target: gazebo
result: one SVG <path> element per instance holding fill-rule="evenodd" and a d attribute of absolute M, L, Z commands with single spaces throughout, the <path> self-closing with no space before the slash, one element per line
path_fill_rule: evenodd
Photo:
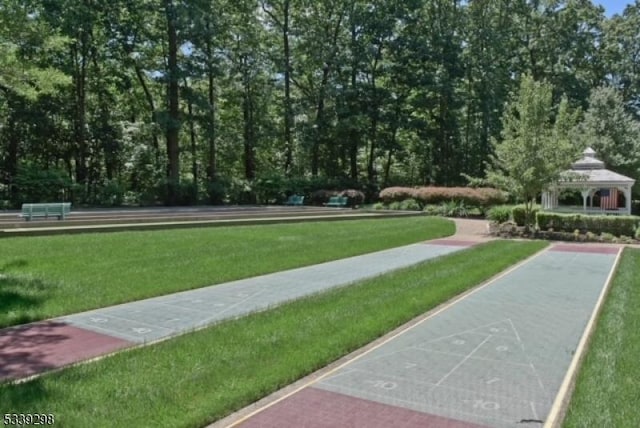
<path fill-rule="evenodd" d="M 631 214 L 631 190 L 636 180 L 606 169 L 603 161 L 595 158 L 596 152 L 588 147 L 583 153 L 583 158 L 572 164 L 572 169 L 563 172 L 563 178 L 543 193 L 541 202 L 543 210 L 559 211 L 582 212 L 592 214 Z M 578 207 L 560 207 L 558 203 L 559 194 L 562 189 L 571 189 L 580 191 L 583 200 L 582 209 Z M 619 191 L 624 195 L 624 207 L 620 207 Z M 600 206 L 594 207 L 594 199 L 595 195 L 599 196 Z"/>

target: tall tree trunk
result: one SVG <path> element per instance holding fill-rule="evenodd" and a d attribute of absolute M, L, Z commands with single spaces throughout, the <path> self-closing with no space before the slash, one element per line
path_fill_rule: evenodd
<path fill-rule="evenodd" d="M 74 121 L 74 135 L 76 150 L 76 182 L 84 186 L 88 185 L 87 184 L 88 173 L 87 166 L 88 151 L 86 137 L 86 85 L 88 58 L 88 52 L 89 34 L 85 31 L 81 31 L 78 39 L 72 47 L 72 56 L 74 63 L 74 70 L 73 77 L 75 102 Z"/>
<path fill-rule="evenodd" d="M 251 83 L 250 73 L 247 62 L 247 58 L 243 56 L 242 61 L 244 88 L 243 99 L 243 110 L 244 130 L 243 134 L 245 177 L 248 180 L 254 180 L 256 171 L 255 158 L 255 128 L 254 117 L 253 94 Z"/>
<path fill-rule="evenodd" d="M 320 147 L 324 140 L 325 127 L 324 120 L 325 95 L 330 71 L 330 65 L 325 63 L 318 98 L 318 102 L 316 110 L 315 127 L 315 133 L 312 148 L 311 171 L 313 176 L 318 177 L 320 158 Z"/>
<path fill-rule="evenodd" d="M 187 101 L 188 118 L 189 130 L 190 146 L 191 156 L 191 170 L 193 178 L 193 186 L 197 189 L 199 177 L 198 161 L 197 144 L 197 139 L 195 125 L 195 120 L 193 110 L 193 104 L 192 97 L 189 97 Z M 187 79 L 184 79 L 184 84 L 185 88 L 188 88 L 188 83 Z"/>
<path fill-rule="evenodd" d="M 167 177 L 168 181 L 167 196 L 167 203 L 174 206 L 177 202 L 177 190 L 179 183 L 180 176 L 179 149 L 179 134 L 180 126 L 179 103 L 179 76 L 177 59 L 178 53 L 177 22 L 175 7 L 172 0 L 165 0 L 165 10 L 167 22 L 168 50 L 168 68 L 167 73 L 168 83 L 167 87 L 168 107 L 168 117 L 166 127 L 166 143 L 168 160 L 167 165 Z"/>
<path fill-rule="evenodd" d="M 158 124 L 158 120 L 156 108 L 154 100 L 150 90 L 146 83 L 145 78 L 143 72 L 141 68 L 138 64 L 134 64 L 134 69 L 138 80 L 142 88 L 145 95 L 146 100 L 150 110 L 150 117 L 151 123 L 154 127 Z M 158 137 L 154 128 L 152 131 L 152 144 L 156 165 L 160 163 L 160 145 Z"/>
<path fill-rule="evenodd" d="M 207 177 L 209 182 L 215 181 L 217 176 L 216 141 L 216 119 L 215 114 L 216 110 L 215 97 L 215 86 L 213 60 L 213 49 L 210 41 L 208 41 L 206 46 L 208 65 L 207 73 L 208 81 L 208 86 L 207 90 L 208 94 L 209 114 L 207 124 L 208 155 L 207 170 Z M 207 23 L 207 31 L 209 32 L 211 24 Z"/>
<path fill-rule="evenodd" d="M 290 0 L 284 0 L 283 9 L 283 22 L 282 29 L 285 70 L 284 71 L 285 86 L 284 109 L 284 128 L 285 150 L 285 158 L 284 171 L 286 176 L 290 176 L 293 160 L 293 141 L 292 137 L 293 119 L 293 112 L 291 96 L 291 57 L 289 36 Z"/>

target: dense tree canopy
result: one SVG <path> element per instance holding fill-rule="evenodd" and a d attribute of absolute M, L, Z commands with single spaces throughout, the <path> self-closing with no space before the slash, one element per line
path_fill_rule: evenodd
<path fill-rule="evenodd" d="M 502 117 L 510 93 L 516 92 L 524 75 L 549 83 L 554 105 L 566 94 L 568 106 L 590 112 L 584 130 L 595 129 L 599 107 L 589 110 L 591 102 L 602 103 L 602 96 L 592 97 L 594 89 L 605 85 L 618 96 L 632 130 L 640 120 L 640 0 L 628 6 L 622 15 L 606 18 L 603 9 L 586 0 L 382 0 L 371 2 L 353 0 L 4 0 L 0 5 L 0 199 L 16 204 L 26 200 L 67 198 L 78 204 L 237 202 L 266 202 L 275 194 L 324 187 L 357 187 L 370 193 L 387 185 L 464 185 L 463 173 L 480 177 L 494 151 L 493 139 L 504 139 Z M 47 192 L 33 183 L 50 183 Z"/>

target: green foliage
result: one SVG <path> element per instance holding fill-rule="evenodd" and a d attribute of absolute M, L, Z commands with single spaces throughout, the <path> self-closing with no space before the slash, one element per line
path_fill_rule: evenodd
<path fill-rule="evenodd" d="M 120 206 L 124 203 L 125 197 L 125 188 L 121 182 L 115 179 L 113 180 L 105 180 L 98 188 L 98 194 L 96 194 L 97 204 L 105 206 Z"/>
<path fill-rule="evenodd" d="M 14 184 L 20 191 L 15 193 L 20 197 L 13 202 L 17 206 L 24 203 L 60 202 L 68 200 L 70 196 L 72 185 L 71 181 L 64 171 L 53 168 L 44 169 L 37 165 L 29 164 L 21 166 L 15 179 Z"/>
<path fill-rule="evenodd" d="M 577 113 L 570 113 L 567 99 L 563 97 L 554 120 L 554 108 L 552 95 L 553 89 L 551 85 L 535 81 L 531 76 L 523 76 L 519 90 L 505 110 L 502 120 L 503 128 L 500 139 L 493 139 L 494 156 L 487 170 L 487 178 L 491 183 L 516 195 L 525 203 L 525 220 L 528 226 L 533 219 L 530 213 L 533 202 L 542 191 L 559 179 L 561 172 L 569 167 L 579 154 L 578 147 L 570 140 L 570 130 L 577 121 Z"/>
<path fill-rule="evenodd" d="M 594 90 L 589 99 L 589 107 L 585 114 L 584 120 L 576 127 L 576 132 L 582 144 L 586 147 L 591 147 L 598 153 L 598 157 L 605 162 L 606 167 L 636 179 L 640 179 L 640 122 L 627 111 L 621 93 L 612 87 L 599 87 Z"/>
<path fill-rule="evenodd" d="M 513 207 L 509 205 L 500 205 L 491 207 L 487 213 L 486 217 L 491 221 L 499 224 L 504 223 L 510 220 L 512 213 Z"/>
<path fill-rule="evenodd" d="M 526 205 L 517 205 L 512 208 L 511 217 L 515 223 L 519 226 L 531 225 L 535 224 L 536 220 L 536 214 L 539 212 L 540 208 L 539 206 L 534 206 L 527 209 Z M 528 214 L 529 218 L 526 218 Z"/>
<path fill-rule="evenodd" d="M 422 207 L 419 202 L 414 199 L 409 198 L 401 202 L 400 203 L 400 209 L 402 210 L 421 211 Z"/>
<path fill-rule="evenodd" d="M 431 216 L 442 216 L 444 215 L 442 211 L 442 209 L 440 205 L 429 204 L 424 207 L 423 212 Z"/>
<path fill-rule="evenodd" d="M 463 200 L 450 200 L 452 201 L 442 202 L 439 207 L 441 215 L 448 217 L 467 217 L 469 213 L 468 207 Z"/>
<path fill-rule="evenodd" d="M 540 211 L 536 216 L 538 226 L 540 230 L 546 230 L 551 229 L 559 231 L 572 232 L 577 229 L 583 232 L 591 232 L 595 234 L 608 233 L 617 236 L 635 236 L 636 230 L 640 224 L 640 217 L 634 216 L 618 216 L 596 215 L 570 214 L 551 213 Z"/>

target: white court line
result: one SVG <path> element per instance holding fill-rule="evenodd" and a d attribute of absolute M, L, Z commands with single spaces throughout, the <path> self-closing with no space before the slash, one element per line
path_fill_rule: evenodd
<path fill-rule="evenodd" d="M 461 366 L 479 349 L 489 340 L 492 338 L 492 335 L 489 335 L 478 345 L 460 362 L 455 366 L 442 378 L 436 383 L 436 386 L 440 386 L 443 382 Z"/>
<path fill-rule="evenodd" d="M 531 256 L 519 262 L 473 289 L 459 296 L 455 297 L 412 325 L 392 335 L 386 339 L 350 360 L 338 365 L 320 376 L 296 388 L 273 401 L 251 412 L 245 416 L 228 425 L 227 428 L 235 427 L 261 412 L 273 406 L 295 394 L 307 387 L 319 381 L 340 370 L 348 365 L 390 342 L 409 331 L 412 330 L 458 303 L 474 295 L 484 289 L 543 254 L 549 250 L 549 245 Z"/>
<path fill-rule="evenodd" d="M 544 428 L 554 428 L 561 425 L 566 409 L 565 405 L 569 404 L 564 402 L 569 399 L 577 373 L 580 364 L 590 338 L 595 328 L 595 324 L 604 303 L 605 298 L 611 286 L 613 277 L 621 258 L 624 247 L 620 247 L 614 262 L 593 311 L 578 345 L 566 374 L 544 425 Z"/>

